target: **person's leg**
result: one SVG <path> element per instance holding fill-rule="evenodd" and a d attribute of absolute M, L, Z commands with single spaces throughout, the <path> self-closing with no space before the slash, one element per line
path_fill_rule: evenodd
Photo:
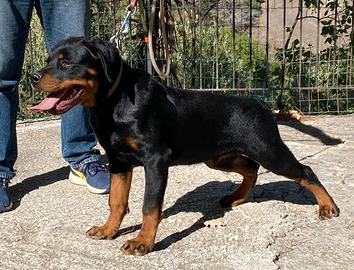
<path fill-rule="evenodd" d="M 90 1 L 86 0 L 67 0 L 63 1 L 49 0 L 40 0 L 40 7 L 36 9 L 40 15 L 44 30 L 46 43 L 49 53 L 61 39 L 73 36 L 87 36 L 89 33 Z M 75 167 L 82 165 L 82 162 L 95 161 L 99 161 L 99 151 L 95 149 L 96 143 L 95 136 L 89 122 L 89 113 L 88 109 L 81 106 L 77 106 L 63 115 L 62 116 L 61 134 L 62 138 L 62 151 L 64 159 L 71 165 Z"/>
<path fill-rule="evenodd" d="M 96 139 L 89 122 L 90 113 L 88 109 L 82 106 L 77 106 L 62 115 L 61 129 L 62 143 L 62 151 L 64 159 L 68 162 L 73 169 L 70 175 L 70 180 L 77 184 L 83 183 L 80 178 L 85 178 L 86 182 L 90 182 L 88 186 L 91 191 L 97 193 L 107 193 L 109 188 L 109 180 L 110 176 L 106 169 L 98 164 L 100 158 L 100 154 L 99 150 L 95 149 L 96 143 Z M 90 0 L 67 0 L 63 1 L 51 0 L 40 0 L 37 9 L 41 19 L 45 34 L 46 44 L 49 52 L 51 51 L 59 41 L 67 37 L 80 36 L 89 36 L 90 14 Z M 73 174 L 78 177 L 75 178 Z"/>
<path fill-rule="evenodd" d="M 18 0 L 16 1 L 0 1 L 0 93 L 0 212 L 7 210 L 11 205 L 11 201 L 8 196 L 7 189 L 8 180 L 15 175 L 13 167 L 17 157 L 16 122 L 19 101 L 18 90 L 18 83 L 20 78 L 24 55 L 25 46 L 28 34 L 30 20 L 33 8 L 33 0 Z"/>

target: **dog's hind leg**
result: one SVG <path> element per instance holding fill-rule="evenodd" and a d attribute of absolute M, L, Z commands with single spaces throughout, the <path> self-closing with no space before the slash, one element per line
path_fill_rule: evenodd
<path fill-rule="evenodd" d="M 276 174 L 281 175 L 293 180 L 306 188 L 313 193 L 319 205 L 319 217 L 322 219 L 335 217 L 339 215 L 339 209 L 333 200 L 310 167 L 302 164 L 297 160 L 285 144 L 281 140 L 276 142 L 276 147 L 270 144 L 265 153 L 261 155 L 256 156 L 253 158 L 265 168 Z"/>
<path fill-rule="evenodd" d="M 259 167 L 257 163 L 250 159 L 246 157 L 236 153 L 232 153 L 219 157 L 218 159 L 205 162 L 207 166 L 214 169 L 231 172 L 237 172 L 243 176 L 243 181 L 238 189 L 234 192 L 224 197 L 220 200 L 220 204 L 224 207 L 236 206 L 242 204 L 247 198 L 251 190 L 254 186 L 256 182 L 257 178 L 257 174 Z"/>

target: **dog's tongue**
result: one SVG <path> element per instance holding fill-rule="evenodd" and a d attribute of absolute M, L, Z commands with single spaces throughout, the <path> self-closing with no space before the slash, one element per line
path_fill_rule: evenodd
<path fill-rule="evenodd" d="M 30 111 L 34 112 L 47 111 L 52 110 L 55 106 L 66 93 L 66 91 L 60 91 L 59 93 L 51 94 L 46 97 L 43 101 L 36 105 L 29 108 Z"/>

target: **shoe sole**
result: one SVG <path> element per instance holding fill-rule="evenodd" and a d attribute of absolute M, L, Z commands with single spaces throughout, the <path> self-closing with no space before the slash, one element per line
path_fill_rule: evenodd
<path fill-rule="evenodd" d="M 75 175 L 70 171 L 69 177 L 69 181 L 74 184 L 77 185 L 82 186 L 86 186 L 91 193 L 98 194 L 106 194 L 109 192 L 105 190 L 107 189 L 101 189 L 95 188 L 91 186 L 84 180 L 80 177 Z"/>
<path fill-rule="evenodd" d="M 14 203 L 10 202 L 9 206 L 5 207 L 5 209 L 4 210 L 0 210 L 0 213 L 6 212 L 12 209 L 13 205 L 13 204 Z"/>

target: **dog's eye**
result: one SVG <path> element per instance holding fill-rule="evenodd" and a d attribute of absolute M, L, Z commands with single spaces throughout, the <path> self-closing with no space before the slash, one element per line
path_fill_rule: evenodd
<path fill-rule="evenodd" d="M 62 60 L 60 64 L 60 68 L 68 68 L 66 67 L 70 66 L 70 62 L 66 60 Z"/>

